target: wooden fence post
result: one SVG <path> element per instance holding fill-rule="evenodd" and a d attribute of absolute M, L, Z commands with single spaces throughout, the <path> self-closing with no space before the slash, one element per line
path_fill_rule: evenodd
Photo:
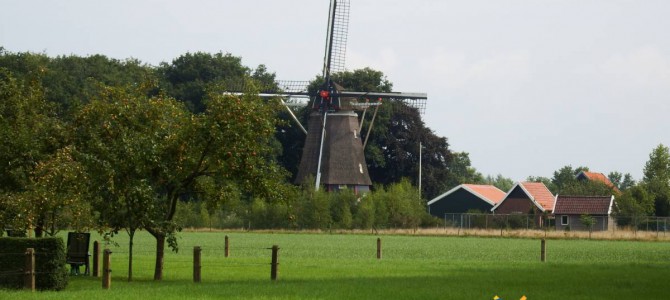
<path fill-rule="evenodd" d="M 278 262 L 278 252 L 279 248 L 278 245 L 273 245 L 272 248 L 271 268 L 271 280 L 275 281 L 277 280 L 278 268 L 279 263 Z"/>
<path fill-rule="evenodd" d="M 226 258 L 229 257 L 229 238 L 226 234 L 225 239 L 225 249 L 224 253 Z"/>
<path fill-rule="evenodd" d="M 27 248 L 25 254 L 24 280 L 24 288 L 28 290 L 35 291 L 35 252 L 34 248 Z"/>
<path fill-rule="evenodd" d="M 545 239 L 542 239 L 541 242 L 541 262 L 545 262 L 546 260 L 546 243 Z"/>
<path fill-rule="evenodd" d="M 92 276 L 95 277 L 99 277 L 99 258 L 100 252 L 99 243 L 98 241 L 94 241 L 93 246 L 93 261 L 92 263 L 93 267 Z"/>
<path fill-rule="evenodd" d="M 109 249 L 105 249 L 103 253 L 102 280 L 102 285 L 103 289 L 109 289 L 111 286 L 111 274 L 112 270 L 111 269 L 110 258 L 112 251 Z"/>
<path fill-rule="evenodd" d="M 194 258 L 193 265 L 193 281 L 197 283 L 201 282 L 201 247 L 197 246 L 195 246 L 193 252 L 194 253 L 193 260 Z"/>
<path fill-rule="evenodd" d="M 382 245 L 381 238 L 378 238 L 377 241 L 377 259 L 381 259 L 382 257 Z"/>

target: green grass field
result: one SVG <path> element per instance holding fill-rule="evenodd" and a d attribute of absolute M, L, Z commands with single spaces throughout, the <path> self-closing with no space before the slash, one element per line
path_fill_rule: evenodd
<path fill-rule="evenodd" d="M 142 231 L 136 238 L 134 272 L 134 282 L 127 282 L 127 237 L 124 233 L 116 237 L 119 247 L 111 246 L 113 278 L 111 290 L 102 290 L 100 279 L 84 276 L 72 276 L 67 289 L 60 292 L 29 292 L 0 290 L 0 299 L 277 299 L 491 299 L 497 295 L 503 299 L 519 299 L 524 295 L 531 299 L 665 299 L 669 297 L 665 282 L 670 276 L 670 242 L 571 240 L 547 240 L 547 263 L 540 262 L 540 240 L 531 239 L 429 236 L 405 236 L 383 235 L 383 259 L 376 260 L 376 236 L 347 234 L 233 233 L 189 232 L 180 234 L 180 252 L 166 254 L 163 282 L 153 282 L 154 239 Z M 275 244 L 280 246 L 280 274 L 277 283 L 270 280 L 270 247 Z M 193 283 L 193 246 L 202 246 L 202 283 Z M 231 257 L 224 259 L 224 237 L 226 233 L 230 238 Z"/>

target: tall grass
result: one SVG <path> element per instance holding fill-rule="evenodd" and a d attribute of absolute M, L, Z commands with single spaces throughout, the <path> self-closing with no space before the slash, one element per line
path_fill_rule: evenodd
<path fill-rule="evenodd" d="M 547 263 L 540 263 L 540 242 L 536 239 L 396 235 L 382 235 L 383 259 L 376 260 L 376 235 L 367 234 L 204 232 L 189 232 L 180 234 L 180 252 L 166 254 L 163 282 L 153 282 L 154 240 L 142 231 L 136 236 L 134 274 L 135 281 L 127 283 L 127 241 L 123 235 L 116 236 L 119 247 L 111 246 L 113 277 L 112 290 L 104 291 L 98 278 L 84 277 L 71 277 L 70 285 L 65 291 L 37 293 L 0 291 L 0 299 L 61 299 L 65 298 L 90 299 L 218 299 L 222 298 L 249 299 L 490 299 L 497 294 L 504 299 L 517 299 L 524 295 L 531 299 L 654 299 L 665 298 L 664 280 L 670 276 L 670 244 L 665 242 L 611 241 L 578 239 L 566 240 L 548 240 L 547 245 Z M 202 246 L 202 284 L 192 283 L 192 256 L 194 246 Z M 270 246 L 280 245 L 280 273 L 278 282 L 270 282 Z M 230 236 L 231 257 L 223 258 L 224 235 Z"/>

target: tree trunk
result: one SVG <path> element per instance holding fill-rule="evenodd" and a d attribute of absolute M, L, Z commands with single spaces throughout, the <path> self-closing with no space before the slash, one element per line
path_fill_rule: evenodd
<path fill-rule="evenodd" d="M 37 226 L 37 227 L 34 228 L 34 233 L 36 238 L 41 238 L 43 236 L 43 232 L 42 227 Z"/>
<path fill-rule="evenodd" d="M 43 237 L 44 232 L 45 222 L 44 217 L 40 217 L 37 219 L 37 223 L 34 229 L 35 236 L 36 238 L 40 238 Z"/>
<path fill-rule="evenodd" d="M 155 265 L 154 280 L 162 280 L 163 263 L 164 257 L 165 235 L 163 234 L 155 234 L 156 242 L 156 260 Z"/>
<path fill-rule="evenodd" d="M 130 230 L 128 231 L 129 235 L 129 251 L 128 272 L 128 282 L 131 282 L 133 277 L 133 252 L 134 238 L 135 230 Z"/>

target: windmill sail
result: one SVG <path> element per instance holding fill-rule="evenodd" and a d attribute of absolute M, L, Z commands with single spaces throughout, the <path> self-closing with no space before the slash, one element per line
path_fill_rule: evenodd
<path fill-rule="evenodd" d="M 233 89 L 239 91 L 258 90 L 263 97 L 278 97 L 286 99 L 287 105 L 293 103 L 306 103 L 303 99 L 307 97 L 312 110 L 310 114 L 301 158 L 295 183 L 299 184 L 306 183 L 307 178 L 314 178 L 316 189 L 323 185 L 329 190 L 352 189 L 356 192 L 369 190 L 372 184 L 364 157 L 364 144 L 361 139 L 359 120 L 356 111 L 372 105 L 378 105 L 382 102 L 369 103 L 367 99 L 394 99 L 405 103 L 418 109 L 420 113 L 424 113 L 427 94 L 421 93 L 351 91 L 332 81 L 331 74 L 345 71 L 345 65 L 349 12 L 349 0 L 331 0 L 329 13 L 323 64 L 323 82 L 316 92 L 307 91 L 307 82 L 280 81 L 270 87 L 254 87 L 254 89 Z M 297 118 L 289 111 L 297 123 Z"/>

